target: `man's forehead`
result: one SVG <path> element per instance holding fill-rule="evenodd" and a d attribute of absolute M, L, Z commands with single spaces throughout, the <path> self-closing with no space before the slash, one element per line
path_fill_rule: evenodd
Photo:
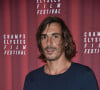
<path fill-rule="evenodd" d="M 46 26 L 46 27 L 42 33 L 43 34 L 51 34 L 56 33 L 61 34 L 61 27 L 59 23 L 51 23 L 51 24 Z"/>

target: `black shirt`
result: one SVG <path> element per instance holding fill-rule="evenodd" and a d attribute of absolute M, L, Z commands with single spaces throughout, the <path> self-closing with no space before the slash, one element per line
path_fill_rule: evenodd
<path fill-rule="evenodd" d="M 92 71 L 89 67 L 76 63 L 72 63 L 69 69 L 65 72 L 61 74 L 57 75 L 49 75 L 44 72 L 44 66 L 43 66 L 40 68 L 33 71 L 28 74 L 25 81 L 24 88 L 23 90 L 99 90 L 97 84 L 96 79 Z"/>

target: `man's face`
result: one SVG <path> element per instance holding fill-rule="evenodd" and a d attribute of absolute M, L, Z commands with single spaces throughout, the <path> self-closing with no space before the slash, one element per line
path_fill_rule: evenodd
<path fill-rule="evenodd" d="M 43 32 L 42 33 L 41 37 L 41 41 L 44 57 L 45 55 L 46 59 L 50 61 L 59 59 L 64 53 L 63 43 L 62 39 L 62 35 L 60 34 L 62 34 L 61 29 L 61 25 L 60 27 L 59 23 L 50 23 L 52 24 L 48 25 L 47 26 Z"/>

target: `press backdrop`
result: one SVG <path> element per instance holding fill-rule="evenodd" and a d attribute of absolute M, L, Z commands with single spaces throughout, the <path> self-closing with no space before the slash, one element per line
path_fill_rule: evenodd
<path fill-rule="evenodd" d="M 40 60 L 38 59 L 39 53 L 36 42 L 35 34 L 36 34 L 38 26 L 43 19 L 48 16 L 57 16 L 63 19 L 70 30 L 72 34 L 77 47 L 77 54 L 73 59 L 74 62 L 76 62 L 89 66 L 94 72 L 96 76 L 98 82 L 99 88 L 100 86 L 100 36 L 100 0 L 0 0 L 0 90 L 22 90 L 23 88 L 25 77 L 30 71 L 42 66 L 44 63 Z"/>

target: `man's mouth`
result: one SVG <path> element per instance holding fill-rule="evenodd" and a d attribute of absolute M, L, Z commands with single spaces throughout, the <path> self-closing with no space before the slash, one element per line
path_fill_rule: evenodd
<path fill-rule="evenodd" d="M 46 50 L 45 51 L 49 54 L 55 53 L 53 52 L 57 49 L 52 47 L 48 47 L 44 49 Z"/>
<path fill-rule="evenodd" d="M 52 54 L 54 51 L 54 49 L 47 49 L 47 51 L 46 49 L 47 53 Z"/>

